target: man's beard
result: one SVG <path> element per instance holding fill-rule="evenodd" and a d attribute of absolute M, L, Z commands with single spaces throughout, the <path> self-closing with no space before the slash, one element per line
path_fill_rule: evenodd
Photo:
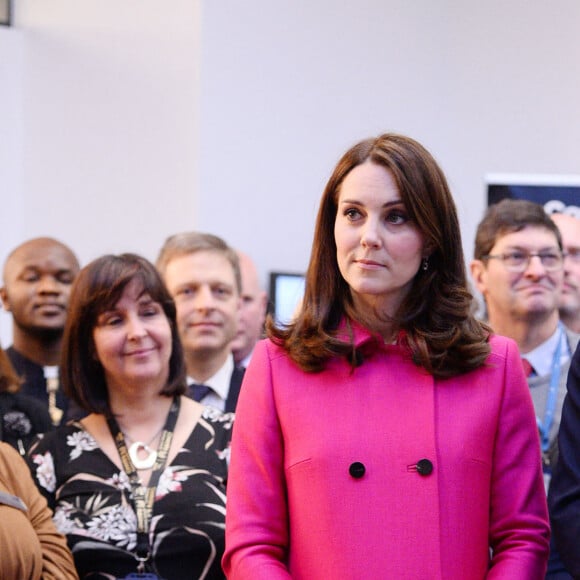
<path fill-rule="evenodd" d="M 22 325 L 18 325 L 26 334 L 31 335 L 38 339 L 42 342 L 54 342 L 59 340 L 62 338 L 64 331 L 64 327 L 43 327 Z"/>

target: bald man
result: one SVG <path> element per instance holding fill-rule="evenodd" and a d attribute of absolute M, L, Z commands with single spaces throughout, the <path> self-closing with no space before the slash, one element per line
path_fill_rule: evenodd
<path fill-rule="evenodd" d="M 256 342 L 263 336 L 263 332 L 268 300 L 266 292 L 261 287 L 257 269 L 251 258 L 245 253 L 238 251 L 242 284 L 241 305 L 238 320 L 238 330 L 236 336 L 232 342 L 231 347 L 236 365 L 244 367 L 248 366 Z"/>
<path fill-rule="evenodd" d="M 6 351 L 18 374 L 23 378 L 22 393 L 36 398 L 47 405 L 53 425 L 58 426 L 67 416 L 68 402 L 59 385 L 58 372 L 62 339 L 67 314 L 69 297 L 72 284 L 79 270 L 79 263 L 72 250 L 56 239 L 44 237 L 29 240 L 15 248 L 6 259 L 3 270 L 3 285 L 0 289 L 0 297 L 5 310 L 12 315 L 13 345 Z"/>
<path fill-rule="evenodd" d="M 559 303 L 559 311 L 562 322 L 570 329 L 580 334 L 580 219 L 570 214 L 564 213 L 555 213 L 550 216 L 557 225 L 562 237 L 563 247 L 565 253 L 564 266 L 564 280 Z"/>

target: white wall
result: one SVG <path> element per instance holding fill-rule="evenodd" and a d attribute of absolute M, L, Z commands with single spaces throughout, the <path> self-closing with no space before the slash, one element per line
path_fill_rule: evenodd
<path fill-rule="evenodd" d="M 109 0 L 18 0 L 15 21 L 23 49 L 23 211 L 26 218 L 21 238 L 43 233 L 57 236 L 77 250 L 83 263 L 104 252 L 136 251 L 154 258 L 163 239 L 177 227 L 190 227 L 196 201 L 196 161 L 198 81 L 199 4 L 191 0 L 174 3 L 171 8 L 150 0 L 115 1 Z"/>
<path fill-rule="evenodd" d="M 190 0 L 174 3 L 171 8 L 150 0 L 115 1 L 107 0 L 19 0 L 15 5 L 15 28 L 0 31 L 0 42 L 10 35 L 23 57 L 11 67 L 10 75 L 19 77 L 12 96 L 20 102 L 18 122 L 11 128 L 15 141 L 20 134 L 22 146 L 17 158 L 22 168 L 19 182 L 3 191 L 3 196 L 18 199 L 18 209 L 10 212 L 11 227 L 10 244 L 2 244 L 0 260 L 17 242 L 37 235 L 52 235 L 71 245 L 83 263 L 105 252 L 137 251 L 153 259 L 166 236 L 178 229 L 195 227 L 197 123 L 200 22 L 198 2 Z M 7 324 L 3 314 L 2 329 Z"/>
<path fill-rule="evenodd" d="M 22 208 L 22 175 L 21 171 L 22 155 L 22 76 L 22 45 L 17 32 L 13 29 L 0 27 L 0 204 L 0 248 L 2 252 L 18 243 L 24 220 Z M 10 321 L 8 315 L 0 312 L 0 345 L 7 346 L 10 341 Z"/>
<path fill-rule="evenodd" d="M 555 4 L 492 0 L 482 3 L 453 0 L 363 0 L 346 4 L 327 0 L 246 1 L 142 0 L 17 0 L 14 29 L 0 31 L 0 103 L 10 119 L 0 141 L 0 170 L 2 177 L 2 223 L 9 219 L 8 236 L 3 233 L 0 260 L 17 241 L 40 234 L 52 234 L 71 244 L 84 262 L 102 253 L 132 250 L 153 259 L 166 235 L 191 228 L 216 233 L 255 256 L 265 283 L 269 269 L 303 270 L 307 264 L 318 197 L 339 155 L 358 139 L 392 129 L 418 138 L 433 152 L 447 174 L 458 203 L 466 251 L 470 255 L 474 230 L 486 204 L 483 177 L 487 172 L 580 174 L 580 78 L 577 73 L 580 63 L 580 2 L 563 0 Z"/>
<path fill-rule="evenodd" d="M 445 56 L 445 46 L 435 42 L 429 27 L 446 26 L 429 2 L 390 2 L 367 0 L 337 5 L 334 1 L 268 3 L 262 0 L 226 1 L 205 4 L 202 53 L 200 183 L 199 217 L 202 227 L 226 235 L 233 243 L 246 248 L 267 269 L 304 270 L 308 259 L 314 221 L 320 194 L 339 156 L 355 141 L 390 129 L 409 133 L 424 141 L 436 143 L 439 125 L 449 114 L 443 110 L 447 81 L 438 85 L 438 73 Z"/>
<path fill-rule="evenodd" d="M 397 1 L 371 0 L 338 4 L 330 0 L 279 2 L 221 0 L 205 4 L 201 104 L 200 192 L 199 214 L 202 225 L 246 246 L 265 268 L 284 267 L 300 271 L 307 262 L 317 203 L 324 184 L 340 154 L 356 140 L 388 130 L 402 131 L 423 141 L 440 161 L 456 195 L 462 223 L 466 253 L 470 256 L 474 232 L 485 206 L 484 174 L 489 172 L 572 173 L 580 172 L 580 78 L 576 72 L 580 59 L 577 31 L 580 26 L 580 3 L 570 0 L 553 5 L 524 2 Z"/>

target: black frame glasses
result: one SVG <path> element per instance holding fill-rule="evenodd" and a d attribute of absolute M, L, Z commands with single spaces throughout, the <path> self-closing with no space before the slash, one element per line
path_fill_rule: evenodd
<path fill-rule="evenodd" d="M 531 252 L 523 251 L 512 251 L 499 254 L 489 254 L 482 257 L 483 260 L 496 259 L 501 260 L 508 271 L 519 272 L 524 272 L 529 266 L 530 262 L 533 257 L 538 257 L 546 271 L 550 272 L 557 271 L 563 268 L 565 254 L 554 251 Z"/>

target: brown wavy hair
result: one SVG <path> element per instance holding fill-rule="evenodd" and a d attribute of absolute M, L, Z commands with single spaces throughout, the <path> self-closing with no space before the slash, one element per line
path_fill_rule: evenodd
<path fill-rule="evenodd" d="M 136 280 L 155 302 L 160 304 L 170 325 L 172 338 L 172 348 L 169 363 L 169 374 L 167 383 L 159 393 L 169 397 L 185 393 L 185 363 L 177 329 L 175 305 L 154 265 L 144 258 L 134 254 L 127 253 L 119 255 L 105 255 L 91 262 L 81 270 L 72 287 L 66 326 L 63 337 L 61 364 L 61 378 L 65 393 L 88 412 L 110 414 L 107 384 L 103 367 L 97 357 L 93 334 L 99 315 L 113 308 L 122 296 L 124 290 L 131 281 Z"/>
<path fill-rule="evenodd" d="M 457 213 L 445 176 L 431 154 L 418 142 L 408 137 L 396 134 L 385 134 L 361 141 L 346 152 L 336 166 L 323 193 L 318 213 L 309 265 L 307 269 L 303 301 L 292 323 L 283 327 L 277 327 L 271 316 L 267 323 L 268 335 L 285 349 L 293 360 L 305 371 L 316 372 L 323 370 L 329 358 L 345 355 L 354 367 L 359 359 L 352 340 L 346 342 L 336 334 L 341 320 L 356 319 L 350 288 L 339 271 L 334 231 L 339 192 L 342 182 L 351 170 L 368 160 L 387 169 L 392 175 L 409 216 L 424 236 L 425 246 L 430 252 L 428 269 L 418 271 L 406 296 L 392 320 L 396 331 L 404 331 L 404 340 L 410 349 L 413 361 L 434 376 L 444 378 L 468 372 L 482 365 L 489 354 L 489 328 L 474 317 L 472 306 L 473 298 L 468 286 Z"/>

